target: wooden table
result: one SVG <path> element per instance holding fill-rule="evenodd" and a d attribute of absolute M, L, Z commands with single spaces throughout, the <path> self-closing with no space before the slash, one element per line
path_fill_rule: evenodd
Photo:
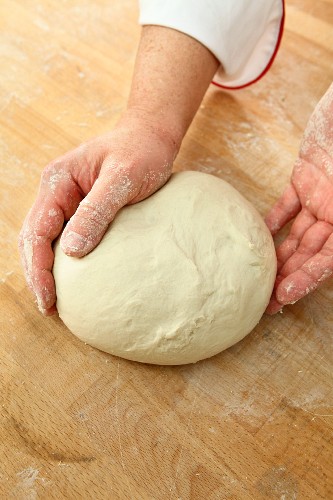
<path fill-rule="evenodd" d="M 333 499 L 333 382 L 332 313 L 333 281 L 275 317 L 264 316 L 256 329 L 241 342 L 216 357 L 194 365 L 177 367 L 148 366 L 119 359 L 98 351 L 77 340 L 56 317 L 47 320 L 39 314 L 23 278 L 17 251 L 17 236 L 24 217 L 34 199 L 43 167 L 51 160 L 90 137 L 111 129 L 125 107 L 139 34 L 136 0 L 77 0 L 60 2 L 55 0 L 2 0 L 0 7 L 0 86 L 1 244 L 0 277 L 1 310 L 0 365 L 0 497 L 4 499 L 225 499 Z M 333 0 L 288 0 L 287 19 L 282 46 L 272 70 L 260 82 L 248 89 L 229 93 L 211 87 L 186 138 L 174 169 L 195 169 L 227 179 L 264 214 L 281 193 L 288 180 L 304 127 L 315 105 L 333 78 Z"/>

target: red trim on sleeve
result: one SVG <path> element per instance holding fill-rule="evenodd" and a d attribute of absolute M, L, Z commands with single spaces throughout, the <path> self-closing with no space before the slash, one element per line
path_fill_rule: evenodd
<path fill-rule="evenodd" d="M 242 85 L 233 87 L 225 85 L 212 81 L 212 84 L 221 88 L 229 90 L 236 90 L 244 88 L 249 86 L 255 83 L 259 80 L 268 72 L 272 65 L 276 56 L 281 43 L 284 28 L 285 14 L 285 0 L 281 0 L 282 2 L 282 15 L 280 24 L 279 33 L 274 51 L 268 63 L 264 69 L 259 75 L 259 76 L 247 83 Z"/>

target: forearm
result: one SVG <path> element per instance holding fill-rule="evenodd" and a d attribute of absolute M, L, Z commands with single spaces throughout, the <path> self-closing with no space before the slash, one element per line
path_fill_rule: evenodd
<path fill-rule="evenodd" d="M 218 67 L 219 63 L 213 54 L 199 42 L 184 34 L 172 29 L 156 26 L 144 26 L 138 51 L 128 105 L 127 114 L 139 113 L 150 120 L 164 132 L 170 135 L 176 146 L 178 148 L 191 122 Z"/>

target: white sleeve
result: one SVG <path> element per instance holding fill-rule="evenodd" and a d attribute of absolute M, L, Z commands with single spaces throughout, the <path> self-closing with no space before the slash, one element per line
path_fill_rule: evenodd
<path fill-rule="evenodd" d="M 241 88 L 257 81 L 270 67 L 277 52 L 282 35 L 284 20 L 284 0 L 139 0 L 140 8 L 140 25 L 158 25 L 173 28 L 190 36 L 199 41 L 213 53 L 221 64 L 213 83 L 226 88 Z"/>

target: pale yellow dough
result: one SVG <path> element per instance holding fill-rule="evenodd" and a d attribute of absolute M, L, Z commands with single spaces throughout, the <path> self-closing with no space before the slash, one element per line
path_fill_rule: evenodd
<path fill-rule="evenodd" d="M 191 171 L 173 174 L 169 182 L 160 190 L 145 201 L 123 208 L 110 226 L 102 241 L 92 253 L 81 259 L 66 256 L 57 243 L 55 250 L 54 274 L 57 293 L 57 305 L 60 317 L 74 334 L 88 344 L 115 355 L 141 362 L 169 365 L 191 363 L 214 355 L 239 341 L 255 327 L 265 310 L 272 292 L 276 271 L 276 256 L 271 235 L 256 209 L 227 183 L 211 175 Z"/>

